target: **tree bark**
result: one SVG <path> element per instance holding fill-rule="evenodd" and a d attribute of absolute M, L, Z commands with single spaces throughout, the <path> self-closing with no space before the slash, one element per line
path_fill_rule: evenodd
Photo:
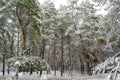
<path fill-rule="evenodd" d="M 26 29 L 28 28 L 24 27 L 22 31 L 23 37 L 23 51 L 26 50 L 26 33 L 27 35 L 26 31 L 28 31 Z"/>
<path fill-rule="evenodd" d="M 42 56 L 41 54 L 42 59 L 44 59 L 45 49 L 45 44 L 46 46 L 45 41 L 45 39 L 42 40 L 43 45 L 42 52 Z"/>
<path fill-rule="evenodd" d="M 34 65 L 30 64 L 30 76 L 33 72 L 32 66 Z"/>
<path fill-rule="evenodd" d="M 56 42 L 54 38 L 54 74 L 56 77 Z"/>
<path fill-rule="evenodd" d="M 50 48 L 49 46 L 48 53 L 48 64 L 50 64 Z M 47 71 L 47 75 L 49 72 L 50 71 Z"/>
<path fill-rule="evenodd" d="M 81 65 L 80 70 L 81 70 L 81 74 L 85 74 L 84 65 L 83 61 L 82 60 L 80 55 L 79 54 L 80 63 L 80 67 Z"/>
<path fill-rule="evenodd" d="M 64 69 L 63 58 L 63 52 L 64 54 L 63 48 L 64 38 L 63 29 L 61 29 L 61 56 L 60 60 L 61 72 L 61 76 L 63 76 Z"/>
<path fill-rule="evenodd" d="M 42 40 L 42 46 L 43 44 L 42 49 L 41 58 L 44 59 L 45 49 L 45 44 L 46 46 L 45 41 L 45 39 Z M 42 68 L 40 71 L 40 77 L 42 74 Z"/>
<path fill-rule="evenodd" d="M 5 74 L 5 54 L 3 54 L 3 77 Z"/>
<path fill-rule="evenodd" d="M 50 48 L 49 46 L 48 55 L 48 64 L 50 64 Z"/>
<path fill-rule="evenodd" d="M 14 31 L 12 34 L 11 44 L 10 48 L 11 50 L 10 54 L 11 52 L 11 58 L 13 56 L 13 52 L 14 40 Z"/>
<path fill-rule="evenodd" d="M 72 70 L 70 69 L 71 67 L 71 56 L 70 47 L 68 48 L 69 54 L 69 70 Z"/>
<path fill-rule="evenodd" d="M 21 27 L 23 27 L 22 31 L 23 39 L 23 51 L 26 50 L 26 40 L 27 32 L 27 28 L 30 23 L 30 20 L 27 21 L 25 25 L 24 23 L 23 25 L 22 20 L 19 14 L 19 8 L 17 4 L 16 9 L 16 15 L 19 23 Z"/>
<path fill-rule="evenodd" d="M 19 43 L 20 43 L 19 39 L 20 35 L 19 30 L 18 28 L 18 35 L 17 39 L 18 37 L 17 46 L 17 55 L 16 56 L 20 55 L 19 54 Z"/>

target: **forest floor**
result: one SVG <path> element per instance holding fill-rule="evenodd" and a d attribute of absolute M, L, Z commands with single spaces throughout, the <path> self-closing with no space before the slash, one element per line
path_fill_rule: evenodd
<path fill-rule="evenodd" d="M 58 71 L 55 77 L 52 71 L 51 73 L 47 75 L 46 72 L 44 73 L 43 74 L 40 78 L 39 74 L 36 74 L 36 72 L 34 73 L 31 75 L 28 74 L 30 73 L 24 73 L 26 74 L 20 73 L 19 72 L 19 76 L 18 80 L 106 80 L 107 76 L 107 74 L 102 75 L 98 74 L 100 75 L 89 76 L 81 75 L 77 73 L 76 74 L 74 73 L 75 74 L 71 76 L 69 75 L 68 77 L 68 74 L 64 74 L 64 75 L 62 78 L 59 74 L 61 73 L 59 72 Z M 8 74 L 7 74 L 4 76 L 2 76 L 1 72 L 0 75 L 0 80 L 12 80 L 10 77 L 14 75 L 14 73 Z"/>
<path fill-rule="evenodd" d="M 23 77 L 19 77 L 19 79 L 17 80 L 107 80 L 105 78 L 99 77 L 84 77 L 74 78 L 70 78 L 68 77 L 69 78 L 59 77 L 53 77 L 49 78 L 49 77 L 46 79 L 42 79 L 39 77 L 25 77 L 27 78 Z M 0 77 L 0 80 L 13 80 L 11 79 L 6 76 L 2 77 Z"/>

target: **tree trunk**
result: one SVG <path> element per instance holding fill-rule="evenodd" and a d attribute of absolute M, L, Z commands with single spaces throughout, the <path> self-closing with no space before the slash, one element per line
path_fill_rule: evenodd
<path fill-rule="evenodd" d="M 63 50 L 63 46 L 64 38 L 63 29 L 61 29 L 61 56 L 60 60 L 61 72 L 61 76 L 63 76 L 64 68 L 63 59 L 63 55 L 64 51 Z"/>
<path fill-rule="evenodd" d="M 43 38 L 42 43 L 43 44 L 42 49 L 41 58 L 44 59 L 45 49 L 45 44 L 46 46 L 45 42 L 45 38 L 44 40 Z M 42 68 L 40 71 L 40 77 L 42 74 Z"/>
<path fill-rule="evenodd" d="M 19 12 L 19 8 L 17 4 L 16 9 L 16 15 L 19 23 L 21 27 L 23 27 L 22 31 L 23 39 L 23 51 L 26 50 L 26 40 L 27 32 L 27 28 L 30 23 L 30 20 L 28 20 L 24 25 L 21 18 L 19 14 L 20 10 Z"/>
<path fill-rule="evenodd" d="M 20 35 L 19 30 L 18 28 L 18 36 L 17 47 L 17 55 L 16 56 L 20 55 L 19 54 L 19 43 L 20 43 L 19 39 Z"/>
<path fill-rule="evenodd" d="M 71 55 L 71 51 L 70 53 L 71 49 L 70 47 L 68 48 L 69 54 L 69 72 L 71 73 L 72 68 L 72 64 Z"/>
<path fill-rule="evenodd" d="M 10 51 L 11 54 L 11 58 L 13 56 L 13 52 L 14 40 L 14 31 L 12 34 L 11 47 L 10 45 L 11 53 Z"/>
<path fill-rule="evenodd" d="M 3 54 L 3 77 L 5 74 L 5 54 Z"/>
<path fill-rule="evenodd" d="M 30 75 L 31 75 L 33 71 L 32 66 L 32 64 L 30 64 Z"/>
<path fill-rule="evenodd" d="M 54 38 L 54 74 L 56 77 L 56 42 Z"/>
<path fill-rule="evenodd" d="M 91 69 L 90 62 L 86 62 L 87 66 L 87 72 L 91 77 L 92 74 Z"/>
<path fill-rule="evenodd" d="M 46 46 L 45 41 L 45 39 L 42 40 L 43 44 L 42 53 L 41 57 L 42 55 L 42 59 L 44 59 L 45 49 L 45 44 Z"/>
<path fill-rule="evenodd" d="M 80 70 L 81 70 L 81 74 L 85 74 L 84 65 L 83 61 L 82 60 L 80 55 L 79 54 L 80 63 L 80 67 L 81 65 Z"/>
<path fill-rule="evenodd" d="M 27 30 L 27 26 L 25 26 L 22 31 L 23 37 L 23 51 L 26 50 L 26 40 Z"/>
<path fill-rule="evenodd" d="M 50 48 L 49 46 L 48 53 L 48 64 L 50 64 Z M 50 71 L 47 71 L 47 75 L 49 72 Z"/>
<path fill-rule="evenodd" d="M 9 75 L 10 73 L 9 68 L 11 67 L 8 65 L 8 70 L 7 71 Z"/>

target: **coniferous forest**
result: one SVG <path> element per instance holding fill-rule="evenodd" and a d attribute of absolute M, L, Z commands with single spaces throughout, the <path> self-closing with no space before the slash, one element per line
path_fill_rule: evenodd
<path fill-rule="evenodd" d="M 39 0 L 0 0 L 0 80 L 120 80 L 120 0 L 67 0 L 67 5 L 60 5 L 57 9 L 55 5 L 59 6 L 54 2 L 58 0 L 42 0 L 45 2 L 43 3 Z"/>

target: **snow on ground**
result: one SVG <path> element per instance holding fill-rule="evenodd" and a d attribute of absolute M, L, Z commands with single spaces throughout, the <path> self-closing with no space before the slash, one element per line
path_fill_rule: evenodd
<path fill-rule="evenodd" d="M 107 74 L 101 75 L 88 76 L 86 75 L 81 75 L 78 73 L 73 72 L 73 74 L 71 75 L 67 74 L 69 73 L 64 73 L 64 76 L 62 77 L 61 78 L 60 73 L 58 70 L 56 76 L 54 76 L 54 71 L 50 71 L 52 72 L 50 74 L 46 74 L 48 73 L 44 71 L 41 77 L 39 76 L 40 75 L 35 72 L 31 75 L 30 74 L 26 72 L 25 74 L 21 72 L 20 74 L 19 72 L 19 79 L 17 80 L 106 80 L 107 76 L 106 78 Z M 2 74 L 0 71 L 0 80 L 12 80 L 9 78 L 15 74 L 14 72 L 12 72 L 9 74 L 6 73 L 5 76 L 2 76 Z"/>

